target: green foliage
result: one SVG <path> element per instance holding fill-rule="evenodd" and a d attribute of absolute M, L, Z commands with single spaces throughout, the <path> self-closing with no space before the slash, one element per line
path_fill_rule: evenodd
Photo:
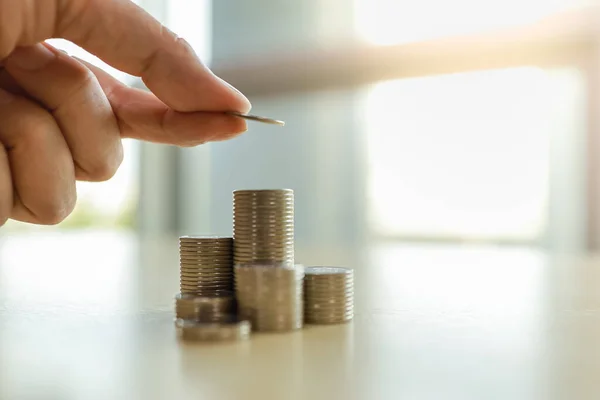
<path fill-rule="evenodd" d="M 100 229 L 134 230 L 136 226 L 136 202 L 132 201 L 117 214 L 106 214 L 98 210 L 89 203 L 85 202 L 79 202 L 73 213 L 54 229 L 63 230 Z M 44 229 L 32 224 L 22 223 L 10 220 L 6 224 L 3 228 L 9 231 L 27 231 Z"/>

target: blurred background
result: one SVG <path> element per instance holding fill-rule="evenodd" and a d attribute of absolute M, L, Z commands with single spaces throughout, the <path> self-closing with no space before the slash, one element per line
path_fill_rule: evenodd
<path fill-rule="evenodd" d="M 126 160 L 115 178 L 103 184 L 79 183 L 79 202 L 73 215 L 57 227 L 39 227 L 11 222 L 1 231 L 4 238 L 33 240 L 50 237 L 128 237 L 206 233 L 231 234 L 232 190 L 246 188 L 294 188 L 296 195 L 297 246 L 302 254 L 319 248 L 342 252 L 364 242 L 406 242 L 481 243 L 531 246 L 558 252 L 591 252 L 600 247 L 600 27 L 595 0 L 316 0 L 294 1 L 272 0 L 138 0 L 139 4 L 190 43 L 214 71 L 245 93 L 253 103 L 253 113 L 286 120 L 286 128 L 249 123 L 249 132 L 234 140 L 187 150 L 126 140 Z M 71 44 L 58 40 L 54 44 L 103 67 L 129 85 L 143 87 L 139 80 L 116 71 Z M 0 247 L 0 258 L 9 246 Z"/>

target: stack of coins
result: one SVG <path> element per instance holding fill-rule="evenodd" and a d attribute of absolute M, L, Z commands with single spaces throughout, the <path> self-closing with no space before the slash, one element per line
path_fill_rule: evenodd
<path fill-rule="evenodd" d="M 223 292 L 233 292 L 233 241 L 232 237 L 204 236 L 195 237 L 189 236 L 180 237 L 180 288 L 181 294 L 191 294 L 199 296 L 211 296 Z"/>
<path fill-rule="evenodd" d="M 348 322 L 353 318 L 354 282 L 353 270 L 345 268 L 329 267 L 311 267 L 305 269 L 304 290 L 304 299 L 305 321 L 308 324 L 336 324 Z"/>
<path fill-rule="evenodd" d="M 252 263 L 273 262 L 283 263 L 292 266 L 294 265 L 294 194 L 292 190 L 283 189 L 281 190 L 239 190 L 233 192 L 234 242 L 234 261 L 236 265 Z"/>
<path fill-rule="evenodd" d="M 254 330 L 264 332 L 284 332 L 303 328 L 303 288 L 304 268 L 300 265 L 289 266 L 288 264 L 250 264 L 246 265 L 235 265 L 236 294 L 240 318 L 249 320 Z"/>
<path fill-rule="evenodd" d="M 236 304 L 233 292 L 221 292 L 213 295 L 199 296 L 191 294 L 178 294 L 175 299 L 176 318 L 180 319 L 203 322 L 220 322 L 230 319 L 236 312 Z"/>

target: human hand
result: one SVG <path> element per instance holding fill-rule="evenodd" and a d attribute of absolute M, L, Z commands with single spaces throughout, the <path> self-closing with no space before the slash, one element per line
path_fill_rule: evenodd
<path fill-rule="evenodd" d="M 201 63 L 187 43 L 168 30 L 129 0 L 0 0 L 0 144 L 0 227 L 9 219 L 44 225 L 59 223 L 71 213 L 76 203 L 75 180 L 102 181 L 112 178 L 123 158 L 121 138 L 131 138 L 181 146 L 194 146 L 210 141 L 227 140 L 246 130 L 246 123 L 240 118 L 222 113 L 226 111 L 248 112 L 251 104 L 242 94 L 216 76 Z M 127 87 L 100 69 L 68 55 L 43 42 L 50 38 L 64 38 L 80 46 L 114 67 L 135 76 L 141 77 L 151 93 Z"/>

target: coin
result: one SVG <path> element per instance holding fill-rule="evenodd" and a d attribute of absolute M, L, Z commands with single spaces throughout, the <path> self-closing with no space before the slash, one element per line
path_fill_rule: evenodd
<path fill-rule="evenodd" d="M 225 260 L 217 262 L 213 260 L 207 260 L 197 259 L 197 260 L 185 258 L 180 258 L 180 265 L 188 267 L 195 267 L 199 269 L 208 269 L 229 268 L 232 264 L 233 258 L 226 261 Z"/>
<path fill-rule="evenodd" d="M 219 260 L 228 258 L 227 251 L 233 246 L 215 247 L 208 249 L 197 248 L 200 246 L 194 246 L 188 248 L 180 247 L 179 251 L 180 255 L 184 255 L 194 257 L 202 257 L 202 258 Z"/>
<path fill-rule="evenodd" d="M 277 125 L 282 126 L 286 125 L 284 121 L 277 120 L 265 117 L 254 115 L 238 113 L 239 112 L 227 112 L 227 114 L 239 117 L 250 120 L 261 122 L 263 123 Z"/>
<path fill-rule="evenodd" d="M 231 268 L 233 258 L 227 261 L 218 262 L 199 260 L 195 260 L 181 259 L 179 264 L 183 267 L 202 269 L 214 269 L 227 268 Z"/>
<path fill-rule="evenodd" d="M 233 274 L 231 268 L 225 269 L 216 268 L 214 269 L 197 269 L 185 267 L 180 267 L 180 277 L 186 276 L 189 277 L 194 277 L 198 279 L 221 278 L 226 279 L 224 278 L 230 279 Z"/>
<path fill-rule="evenodd" d="M 231 281 L 232 277 L 231 274 L 211 274 L 204 276 L 198 273 L 188 273 L 184 272 L 180 274 L 182 279 L 193 279 L 197 282 L 200 277 L 203 282 L 216 282 Z"/>
<path fill-rule="evenodd" d="M 206 248 L 202 248 L 198 245 L 194 246 L 186 247 L 181 246 L 179 249 L 180 254 L 185 255 L 207 258 L 222 259 L 227 259 L 227 251 L 233 246 L 227 246 L 219 247 L 215 246 L 207 249 Z"/>
<path fill-rule="evenodd" d="M 228 320 L 216 323 L 210 323 L 191 321 L 181 319 L 177 319 L 175 323 L 177 334 L 179 338 L 185 341 L 202 341 L 211 342 L 234 341 L 246 340 L 250 337 L 251 329 L 251 325 L 249 321 L 231 317 Z"/>
<path fill-rule="evenodd" d="M 179 245 L 180 249 L 196 249 L 199 251 L 208 251 L 212 249 L 221 249 L 230 247 L 233 243 L 231 238 L 219 240 L 209 239 L 204 240 L 200 238 L 193 239 L 195 240 L 190 240 L 180 239 Z"/>
<path fill-rule="evenodd" d="M 235 191 L 239 196 L 245 196 L 245 195 L 254 197 L 266 195 L 278 196 L 287 195 L 293 195 L 293 189 L 240 189 Z"/>
<path fill-rule="evenodd" d="M 189 285 L 194 285 L 197 287 L 215 287 L 215 289 L 224 287 L 227 286 L 231 286 L 227 284 L 229 283 L 229 281 L 202 281 L 202 283 L 198 283 L 198 279 L 188 278 L 182 278 L 180 281 Z"/>
<path fill-rule="evenodd" d="M 294 255 L 294 251 L 285 248 L 283 249 L 273 249 L 269 251 L 262 249 L 252 250 L 254 249 L 243 250 L 239 250 L 238 253 L 234 259 L 236 261 L 243 259 L 246 261 L 241 262 L 250 262 L 275 261 L 292 261 L 290 260 Z M 235 263 L 239 265 L 239 262 Z"/>
<path fill-rule="evenodd" d="M 227 243 L 232 241 L 232 237 L 213 235 L 185 235 L 179 237 L 180 243 L 195 242 L 203 243 L 212 242 Z"/>
<path fill-rule="evenodd" d="M 346 303 L 343 302 L 339 303 L 319 304 L 305 305 L 305 312 L 309 314 L 309 312 L 318 314 L 320 312 L 329 312 L 333 313 L 342 312 L 352 311 L 355 307 L 353 305 L 349 305 Z"/>
<path fill-rule="evenodd" d="M 307 316 L 305 319 L 305 323 L 311 325 L 329 325 L 342 324 L 350 322 L 353 318 L 353 314 L 352 313 L 345 315 L 319 316 L 315 317 L 311 316 Z"/>
<path fill-rule="evenodd" d="M 306 315 L 308 319 L 315 317 L 331 315 L 351 315 L 355 309 L 352 307 L 349 308 L 339 309 L 334 310 L 332 309 L 304 309 Z"/>
<path fill-rule="evenodd" d="M 233 282 L 233 276 L 230 272 L 217 274 L 210 272 L 206 274 L 202 274 L 190 272 L 184 272 L 186 271 L 180 273 L 180 278 L 184 278 L 191 279 L 189 278 L 197 279 L 198 283 L 202 282 L 223 281 L 229 281 Z"/>
<path fill-rule="evenodd" d="M 217 262 L 212 261 L 184 259 L 180 259 L 180 264 L 182 267 L 202 269 L 216 269 L 231 268 L 233 258 L 227 261 Z"/>

